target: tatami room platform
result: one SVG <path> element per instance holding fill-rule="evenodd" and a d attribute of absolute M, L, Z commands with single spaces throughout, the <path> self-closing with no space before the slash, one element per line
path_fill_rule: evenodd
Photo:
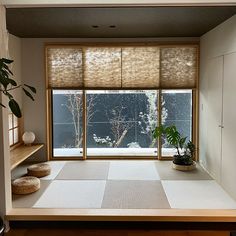
<path fill-rule="evenodd" d="M 53 161 L 49 162 L 52 169 L 51 175 L 41 178 L 41 189 L 34 193 L 27 195 L 13 195 L 12 199 L 13 203 L 13 211 L 20 208 L 31 209 L 48 209 L 52 208 L 59 209 L 213 209 L 217 210 L 236 209 L 236 203 L 212 177 L 198 165 L 196 170 L 189 172 L 176 171 L 172 169 L 170 161 L 157 161 L 107 160 L 101 161 L 90 160 L 86 161 Z M 26 174 L 28 164 L 23 164 L 16 168 L 12 173 L 12 179 L 17 178 Z"/>

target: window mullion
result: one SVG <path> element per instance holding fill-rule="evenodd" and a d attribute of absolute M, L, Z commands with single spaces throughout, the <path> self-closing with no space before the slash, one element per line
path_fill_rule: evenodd
<path fill-rule="evenodd" d="M 84 160 L 87 159 L 87 129 L 86 131 L 87 127 L 87 113 L 86 98 L 86 92 L 87 91 L 83 90 L 83 158 Z"/>
<path fill-rule="evenodd" d="M 162 109 L 161 105 L 162 101 L 161 103 L 162 95 L 162 91 L 160 88 L 158 91 L 158 127 L 159 125 L 159 128 L 162 123 Z M 158 159 L 160 160 L 162 157 L 162 144 L 161 137 L 158 137 Z"/>

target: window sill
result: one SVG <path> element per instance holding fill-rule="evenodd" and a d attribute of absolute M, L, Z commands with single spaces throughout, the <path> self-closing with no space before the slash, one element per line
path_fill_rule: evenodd
<path fill-rule="evenodd" d="M 39 150 L 45 145 L 42 144 L 32 144 L 34 145 L 30 146 L 21 145 L 10 151 L 10 160 L 11 170 L 12 170 L 29 157 L 35 153 Z"/>

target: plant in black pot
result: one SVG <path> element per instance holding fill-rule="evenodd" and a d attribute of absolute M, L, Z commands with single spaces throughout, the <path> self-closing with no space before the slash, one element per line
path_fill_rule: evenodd
<path fill-rule="evenodd" d="M 168 143 L 176 149 L 176 155 L 173 156 L 173 165 L 172 165 L 174 169 L 185 171 L 194 169 L 196 166 L 196 162 L 193 160 L 195 151 L 195 145 L 190 141 L 187 142 L 187 137 L 183 137 L 174 125 L 170 126 L 165 126 L 161 125 L 161 126 L 155 128 L 153 132 L 153 137 L 156 138 L 162 138 L 166 139 Z"/>

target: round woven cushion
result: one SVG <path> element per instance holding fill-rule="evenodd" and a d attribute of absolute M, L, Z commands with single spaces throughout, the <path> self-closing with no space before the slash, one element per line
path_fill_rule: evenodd
<path fill-rule="evenodd" d="M 27 177 L 23 177 L 13 180 L 12 185 L 12 192 L 15 194 L 29 194 L 35 192 L 40 189 L 40 181 L 37 177 L 29 176 L 25 176 Z"/>
<path fill-rule="evenodd" d="M 42 163 L 38 164 L 32 165 L 27 168 L 28 174 L 30 176 L 34 176 L 39 178 L 42 177 L 49 175 L 51 172 L 51 168 L 48 164 L 44 163 Z"/>

